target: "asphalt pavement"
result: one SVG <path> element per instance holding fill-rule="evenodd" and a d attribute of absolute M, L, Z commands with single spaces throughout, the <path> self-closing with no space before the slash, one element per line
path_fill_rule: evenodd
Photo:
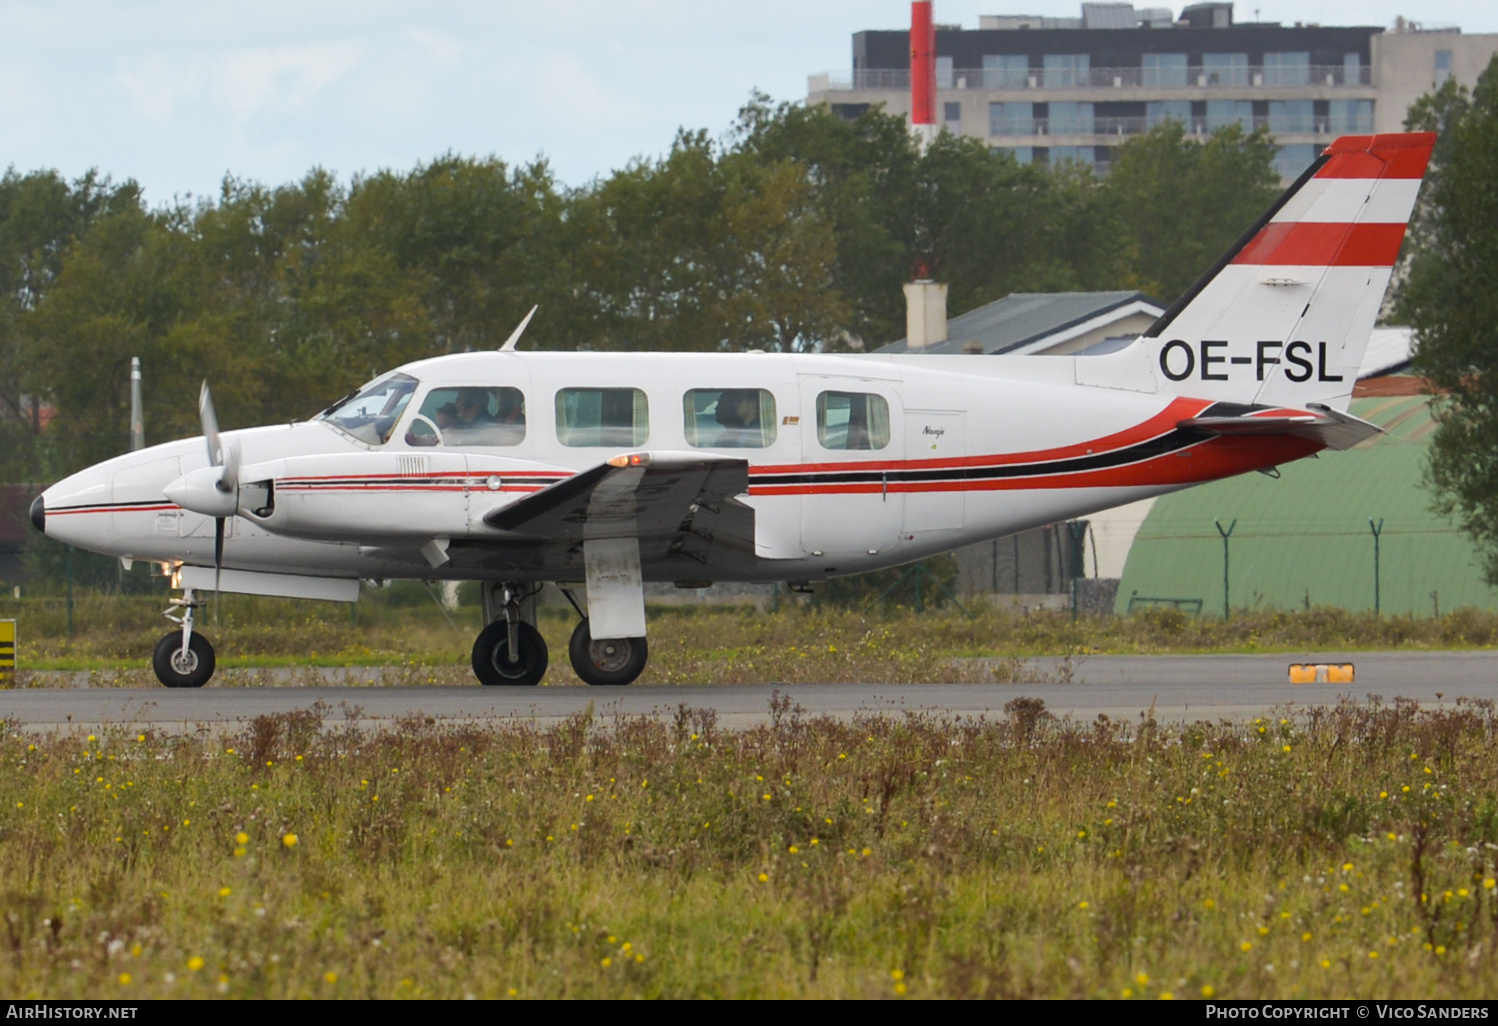
<path fill-rule="evenodd" d="M 598 715 L 673 715 L 681 704 L 716 710 L 723 726 L 741 727 L 769 720 L 769 700 L 777 689 L 812 714 L 849 718 L 861 714 L 921 711 L 954 716 L 1002 716 L 1004 704 L 1019 696 L 1040 697 L 1052 713 L 1086 721 L 1098 716 L 1137 718 L 1151 710 L 1160 722 L 1251 718 L 1290 709 L 1352 700 L 1408 698 L 1430 707 L 1449 706 L 1461 699 L 1498 701 L 1498 651 L 1415 653 L 1323 653 L 1312 655 L 1104 656 L 1026 661 L 1027 682 L 1012 684 L 793 684 L 677 686 L 489 688 L 478 686 L 383 686 L 215 687 L 178 691 L 161 688 L 75 687 L 72 675 L 36 676 L 60 686 L 0 690 L 0 718 L 31 730 L 113 725 L 192 730 L 203 726 L 227 728 L 265 714 L 301 710 L 325 702 L 331 722 L 346 718 L 370 727 L 416 714 L 447 720 L 513 719 L 538 723 L 553 723 L 592 706 Z M 1353 662 L 1357 675 L 1353 684 L 1290 685 L 1287 670 L 1291 662 Z"/>

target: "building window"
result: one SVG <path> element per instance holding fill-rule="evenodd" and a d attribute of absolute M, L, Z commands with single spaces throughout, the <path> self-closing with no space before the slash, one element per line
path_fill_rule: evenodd
<path fill-rule="evenodd" d="M 1348 86 L 1363 84 L 1361 59 L 1359 53 L 1346 53 L 1343 60 L 1343 84 Z"/>
<path fill-rule="evenodd" d="M 1067 161 L 1091 166 L 1095 159 L 1095 148 L 1091 146 L 1052 146 L 1049 150 L 1049 161 L 1053 167 Z"/>
<path fill-rule="evenodd" d="M 1203 55 L 1202 74 L 1205 85 L 1249 85 L 1247 53 L 1207 53 Z"/>
<path fill-rule="evenodd" d="M 1351 133 L 1364 133 L 1373 131 L 1373 100 L 1334 100 L 1329 102 L 1328 115 L 1328 131 L 1334 134 Z"/>
<path fill-rule="evenodd" d="M 633 388 L 566 388 L 556 393 L 556 426 L 558 439 L 563 445 L 576 447 L 597 446 L 628 446 L 644 444 L 648 436 L 648 403 L 644 392 Z"/>
<path fill-rule="evenodd" d="M 1310 81 L 1310 56 L 1308 52 L 1284 52 L 1280 53 L 1265 53 L 1264 58 L 1264 85 L 1269 86 L 1293 86 L 1308 85 Z"/>
<path fill-rule="evenodd" d="M 825 450 L 879 450 L 888 446 L 890 439 L 890 420 L 888 403 L 883 397 L 873 394 L 831 391 L 819 393 L 816 403 L 818 441 Z"/>
<path fill-rule="evenodd" d="M 1146 118 L 1147 126 L 1152 128 L 1164 120 L 1175 119 L 1189 126 L 1191 119 L 1191 101 L 1151 101 L 1146 104 Z"/>
<path fill-rule="evenodd" d="M 740 389 L 694 389 L 684 394 L 684 429 L 687 443 L 694 448 L 764 448 L 774 444 L 777 428 L 775 399 L 768 390 L 744 388 Z"/>
<path fill-rule="evenodd" d="M 1029 83 L 1028 57 L 1024 55 L 984 55 L 983 60 L 983 87 L 993 89 L 1011 89 L 1026 88 Z"/>
<path fill-rule="evenodd" d="M 1452 50 L 1437 50 L 1434 55 L 1435 67 L 1434 84 L 1438 87 L 1442 85 L 1452 76 Z"/>
<path fill-rule="evenodd" d="M 1289 101 L 1270 101 L 1268 105 L 1268 127 L 1272 133 L 1302 133 L 1314 131 L 1313 100 L 1291 100 Z"/>
<path fill-rule="evenodd" d="M 1274 162 L 1275 169 L 1282 179 L 1293 179 L 1299 177 L 1310 165 L 1316 157 L 1316 147 L 1312 144 L 1296 144 L 1281 147 Z"/>
<path fill-rule="evenodd" d="M 1033 104 L 1029 102 L 997 102 L 989 104 L 990 122 L 990 134 L 996 136 L 1030 136 L 1035 134 L 1035 126 L 1033 114 Z"/>
<path fill-rule="evenodd" d="M 943 106 L 943 118 L 946 130 L 954 135 L 961 133 L 961 102 L 945 102 Z"/>
<path fill-rule="evenodd" d="M 1233 125 L 1239 125 L 1246 131 L 1253 131 L 1252 101 L 1208 100 L 1206 104 L 1206 126 L 1209 132 Z"/>
<path fill-rule="evenodd" d="M 1142 66 L 1142 85 L 1148 87 L 1183 87 L 1187 85 L 1187 54 L 1144 54 Z"/>
<path fill-rule="evenodd" d="M 936 84 L 939 89 L 953 89 L 954 64 L 951 56 L 944 57 L 938 56 L 936 60 Z"/>
<path fill-rule="evenodd" d="M 1043 85 L 1048 88 L 1071 88 L 1086 87 L 1090 85 L 1090 56 L 1086 54 L 1068 54 L 1056 55 L 1048 54 L 1043 56 Z"/>
<path fill-rule="evenodd" d="M 1093 103 L 1071 102 L 1051 102 L 1048 106 L 1048 135 L 1094 134 L 1094 107 Z"/>

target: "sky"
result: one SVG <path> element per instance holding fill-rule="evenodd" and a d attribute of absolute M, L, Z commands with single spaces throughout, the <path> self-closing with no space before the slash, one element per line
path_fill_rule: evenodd
<path fill-rule="evenodd" d="M 514 164 L 544 157 L 562 182 L 577 187 L 641 157 L 663 154 L 680 126 L 722 134 L 755 89 L 777 100 L 804 100 L 808 74 L 849 69 L 854 31 L 908 27 L 906 0 L 553 0 L 526 4 L 503 0 L 256 0 L 0 0 L 0 164 L 22 172 L 52 167 L 71 178 L 95 168 L 117 180 L 136 179 L 153 205 L 216 194 L 225 175 L 272 184 L 299 179 L 314 166 L 348 177 L 385 168 L 405 170 L 447 152 L 499 157 Z M 1269 21 L 1388 25 L 1400 14 L 1473 32 L 1498 32 L 1498 4 L 1484 0 L 1239 0 L 1236 19 Z M 936 0 L 936 21 L 976 28 L 980 14 L 1022 13 L 1078 17 L 1081 0 Z M 1163 0 L 1140 0 L 1135 6 L 1165 6 Z"/>

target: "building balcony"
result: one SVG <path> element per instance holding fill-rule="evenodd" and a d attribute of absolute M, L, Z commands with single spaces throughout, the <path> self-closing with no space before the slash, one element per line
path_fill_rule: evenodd
<path fill-rule="evenodd" d="M 1187 69 L 1146 69 L 1139 67 L 1049 70 L 1031 69 L 1023 73 L 1005 70 L 960 69 L 937 79 L 938 90 L 1028 91 L 1107 90 L 1182 92 L 1193 90 L 1285 90 L 1371 88 L 1370 66 L 1315 65 L 1296 68 L 1255 66 L 1214 69 L 1195 67 Z M 884 91 L 909 91 L 910 85 L 909 69 L 856 69 L 851 72 L 830 72 L 809 77 L 809 92 L 813 95 L 832 92 Z"/>
<path fill-rule="evenodd" d="M 996 145 L 1019 146 L 1047 145 L 1054 140 L 1059 144 L 1062 137 L 1068 145 L 1113 145 L 1122 137 L 1145 133 L 1165 119 L 1144 117 L 1100 117 L 1090 118 L 998 118 L 990 120 L 989 137 Z M 1205 136 L 1220 128 L 1239 123 L 1246 130 L 1264 128 L 1277 138 L 1302 135 L 1327 143 L 1339 135 L 1372 132 L 1372 118 L 1333 118 L 1325 116 L 1257 116 L 1252 118 L 1224 119 L 1201 117 L 1181 119 L 1189 135 Z"/>

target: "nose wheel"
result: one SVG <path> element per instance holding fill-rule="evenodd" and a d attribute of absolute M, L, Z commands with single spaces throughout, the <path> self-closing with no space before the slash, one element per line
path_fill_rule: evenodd
<path fill-rule="evenodd" d="M 185 589 L 182 599 L 173 599 L 171 606 L 164 614 L 168 619 L 180 624 L 180 630 L 174 630 L 159 640 L 153 653 L 152 666 L 159 681 L 168 688 L 201 688 L 212 676 L 216 667 L 215 650 L 207 638 L 193 631 L 194 610 L 203 604 L 196 600 L 192 589 Z M 172 610 L 179 608 L 183 611 L 180 617 L 174 616 Z"/>
<path fill-rule="evenodd" d="M 594 640 L 591 636 L 588 619 L 584 618 L 575 627 L 569 643 L 569 657 L 575 674 L 587 684 L 598 686 L 621 686 L 631 684 L 641 673 L 648 662 L 648 645 L 645 637 Z"/>

